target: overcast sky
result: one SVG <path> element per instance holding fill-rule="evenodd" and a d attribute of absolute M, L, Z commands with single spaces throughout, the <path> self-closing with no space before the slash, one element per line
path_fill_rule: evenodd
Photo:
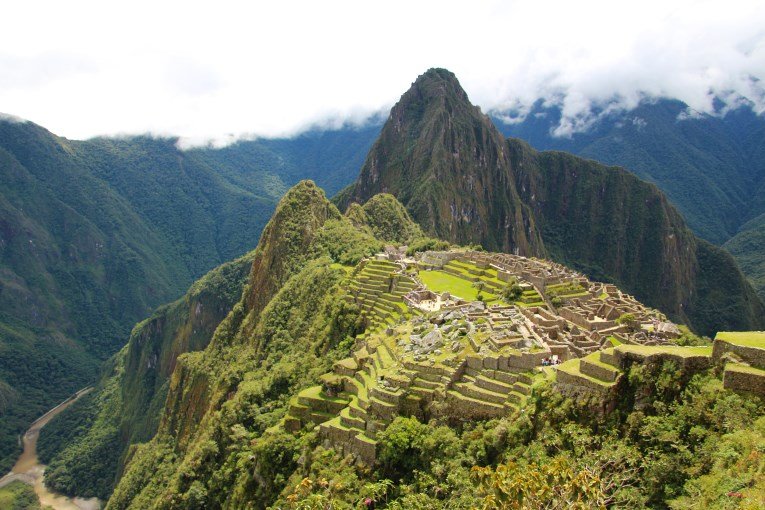
<path fill-rule="evenodd" d="M 686 1 L 475 1 L 366 1 L 178 2 L 163 1 L 97 2 L 23 0 L 4 4 L 0 34 L 0 112 L 32 120 L 65 137 L 84 138 L 102 134 L 138 134 L 178 135 L 195 141 L 243 136 L 292 134 L 312 124 L 335 125 L 347 120 L 357 121 L 391 106 L 417 76 L 430 67 L 445 67 L 455 72 L 472 100 L 485 110 L 523 110 L 540 97 L 562 105 L 565 115 L 559 134 L 586 127 L 591 104 L 604 103 L 630 108 L 643 96 L 680 98 L 698 111 L 709 111 L 714 94 L 733 105 L 747 98 L 761 112 L 765 106 L 765 6 L 764 0 Z"/>

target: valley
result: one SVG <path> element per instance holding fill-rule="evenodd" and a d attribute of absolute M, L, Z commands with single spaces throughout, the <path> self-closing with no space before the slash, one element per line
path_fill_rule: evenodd
<path fill-rule="evenodd" d="M 37 452 L 37 444 L 40 433 L 45 426 L 59 414 L 75 403 L 83 396 L 92 391 L 93 387 L 80 390 L 65 401 L 50 410 L 33 422 L 22 438 L 23 452 L 16 461 L 11 471 L 0 479 L 0 488 L 19 482 L 33 486 L 35 495 L 44 508 L 50 508 L 54 510 L 98 510 L 102 506 L 97 499 L 70 498 L 52 491 L 47 488 L 44 482 L 45 466 L 39 460 Z"/>
<path fill-rule="evenodd" d="M 225 148 L 179 149 L 175 140 L 146 137 L 69 141 L 32 124 L 0 124 L 0 161 L 13 186 L 0 203 L 14 220 L 0 232 L 6 271 L 0 273 L 0 341 L 13 348 L 0 366 L 0 403 L 12 420 L 4 421 L 6 463 L 13 457 L 12 433 L 34 408 L 19 387 L 53 397 L 38 372 L 72 374 L 56 391 L 98 378 L 93 390 L 35 421 L 24 455 L 42 503 L 84 509 L 102 499 L 108 510 L 191 508 L 356 508 L 368 501 L 382 508 L 500 508 L 509 493 L 534 509 L 534 498 L 553 489 L 585 508 L 692 508 L 698 501 L 715 502 L 733 492 L 747 510 L 765 499 L 759 449 L 765 435 L 765 339 L 765 305 L 727 252 L 695 235 L 664 192 L 624 169 L 556 151 L 538 151 L 522 140 L 505 137 L 446 69 L 429 69 L 403 94 L 382 127 L 307 133 L 295 139 L 242 141 Z M 47 487 L 63 494 L 94 496 L 88 501 L 57 496 L 43 487 L 36 447 L 45 454 Z M 752 237 L 738 243 L 753 268 Z M 31 371 L 11 359 L 26 359 Z"/>

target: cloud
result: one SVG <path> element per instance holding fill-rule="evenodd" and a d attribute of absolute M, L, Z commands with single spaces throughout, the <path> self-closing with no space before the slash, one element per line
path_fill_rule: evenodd
<path fill-rule="evenodd" d="M 110 2 L 15 2 L 4 10 L 4 28 L 0 36 L 0 110 L 32 120 L 66 137 L 78 138 L 119 133 L 152 133 L 200 143 L 223 143 L 247 137 L 292 135 L 310 127 L 362 123 L 366 118 L 390 107 L 421 72 L 434 65 L 455 71 L 471 98 L 485 110 L 522 118 L 536 101 L 559 106 L 564 116 L 555 133 L 563 136 L 589 127 L 603 112 L 630 109 L 646 98 L 669 97 L 686 101 L 694 112 L 713 113 L 747 102 L 760 112 L 765 111 L 765 5 L 761 0 L 608 2 L 584 0 L 577 2 L 532 1 L 412 2 L 393 0 L 383 3 L 343 1 L 223 2 L 201 6 L 193 2 L 150 2 L 142 0 L 116 7 Z M 715 108 L 715 97 L 723 101 L 723 109 Z"/>
<path fill-rule="evenodd" d="M 0 112 L 0 121 L 15 124 L 23 124 L 29 121 L 25 120 L 27 119 L 23 119 L 14 115 Z"/>

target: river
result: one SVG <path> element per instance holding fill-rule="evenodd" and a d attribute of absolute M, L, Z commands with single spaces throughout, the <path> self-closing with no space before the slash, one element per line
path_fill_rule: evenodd
<path fill-rule="evenodd" d="M 94 388 L 86 388 L 78 391 L 75 395 L 48 411 L 34 422 L 23 436 L 23 452 L 18 459 L 11 472 L 0 478 L 0 488 L 16 480 L 22 481 L 32 485 L 43 507 L 49 506 L 56 510 L 99 510 L 102 503 L 96 498 L 72 498 L 50 491 L 44 484 L 44 471 L 46 466 L 40 463 L 36 449 L 40 430 L 57 415 Z"/>

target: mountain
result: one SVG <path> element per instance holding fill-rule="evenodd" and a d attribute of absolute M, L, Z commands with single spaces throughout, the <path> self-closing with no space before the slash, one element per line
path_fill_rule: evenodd
<path fill-rule="evenodd" d="M 505 135 L 523 139 L 539 150 L 561 150 L 603 162 L 628 168 L 639 177 L 658 186 L 678 209 L 696 234 L 719 246 L 736 234 L 743 224 L 764 212 L 762 199 L 765 180 L 765 117 L 756 115 L 749 107 L 743 106 L 719 116 L 694 114 L 686 104 L 675 100 L 660 99 L 653 101 L 645 101 L 630 111 L 604 114 L 585 131 L 566 136 L 554 136 L 553 132 L 560 122 L 561 114 L 558 108 L 537 104 L 521 122 L 507 123 L 498 115 L 493 118 L 499 130 Z"/>
<path fill-rule="evenodd" d="M 542 242 L 531 213 L 521 200 L 513 180 L 508 180 L 506 173 L 496 170 L 510 166 L 509 155 L 504 146 L 504 140 L 490 120 L 468 101 L 467 95 L 452 74 L 445 70 L 432 70 L 419 78 L 392 109 L 389 118 L 367 157 L 354 187 L 344 192 L 339 202 L 344 208 L 352 202 L 363 202 L 380 192 L 394 194 L 424 229 L 437 237 L 458 243 L 484 242 L 488 248 L 517 252 L 526 255 L 544 254 Z"/>
<path fill-rule="evenodd" d="M 176 140 L 145 137 L 101 138 L 79 141 L 63 139 L 30 122 L 2 118 L 0 126 L 0 354 L 0 469 L 8 469 L 18 449 L 17 435 L 38 415 L 95 379 L 99 364 L 118 350 L 128 338 L 132 325 L 157 306 L 179 297 L 192 281 L 217 265 L 246 253 L 255 245 L 280 196 L 304 173 L 335 190 L 351 180 L 376 131 L 348 127 L 330 132 L 312 131 L 294 139 L 242 141 L 223 149 L 203 148 L 179 151 Z"/>
<path fill-rule="evenodd" d="M 156 420 L 156 434 L 147 442 L 130 446 L 106 509 L 223 508 L 358 508 L 506 508 L 514 501 L 537 509 L 552 501 L 568 507 L 688 508 L 729 504 L 732 490 L 744 508 L 755 508 L 765 491 L 756 448 L 763 438 L 764 411 L 755 396 L 728 387 L 735 369 L 761 381 L 763 369 L 730 362 L 723 380 L 713 365 L 713 351 L 763 343 L 756 335 L 711 346 L 612 286 L 589 281 L 576 272 L 552 262 L 462 248 L 413 254 L 413 260 L 372 256 L 385 244 L 369 234 L 377 229 L 404 235 L 411 246 L 423 240 L 403 207 L 390 195 L 378 196 L 342 215 L 312 182 L 301 182 L 285 194 L 252 254 L 214 271 L 193 286 L 186 298 L 160 310 L 137 327 L 129 345 L 117 357 L 94 394 L 92 411 L 79 401 L 42 431 L 74 439 L 75 451 L 55 453 L 50 468 L 58 487 L 81 494 L 99 471 L 76 468 L 81 458 L 100 467 L 95 452 L 120 444 L 112 424 L 111 440 L 98 433 L 99 423 L 118 416 L 138 387 L 126 383 L 129 370 L 167 386 L 164 406 L 145 408 Z M 190 352 L 178 355 L 168 380 L 166 369 L 196 321 L 192 313 L 201 294 L 219 311 L 238 288 L 242 294 L 215 329 L 205 320 Z M 605 331 L 573 326 L 569 320 L 607 323 Z M 548 367 L 553 351 L 568 362 Z M 145 363 L 123 364 L 127 357 L 149 361 Z"/>
<path fill-rule="evenodd" d="M 730 239 L 723 245 L 734 257 L 743 271 L 752 282 L 761 297 L 765 294 L 765 213 L 742 225 L 738 233 Z"/>
<path fill-rule="evenodd" d="M 537 104 L 521 122 L 506 122 L 499 114 L 492 117 L 503 134 L 524 139 L 537 149 L 567 151 L 608 164 L 625 166 L 641 178 L 658 186 L 683 215 L 691 229 L 699 236 L 730 251 L 747 277 L 752 281 L 761 298 L 765 299 L 765 289 L 762 283 L 763 245 L 752 240 L 758 219 L 765 211 L 765 116 L 756 114 L 746 104 L 718 115 L 695 114 L 684 103 L 674 100 L 659 99 L 654 101 L 646 101 L 630 111 L 604 114 L 585 131 L 568 136 L 553 136 L 561 117 L 560 109 Z"/>
<path fill-rule="evenodd" d="M 519 140 L 503 138 L 487 116 L 471 105 L 455 76 L 446 70 L 432 69 L 420 76 L 395 106 L 355 183 L 338 195 L 336 201 L 342 209 L 354 202 L 364 202 L 379 191 L 397 196 L 426 233 L 462 244 L 479 243 L 486 249 L 549 257 L 577 268 L 598 279 L 615 282 L 646 302 L 687 323 L 707 335 L 721 329 L 754 329 L 762 327 L 765 306 L 741 274 L 731 256 L 712 245 L 696 238 L 660 190 L 625 170 L 558 152 L 538 152 Z"/>

